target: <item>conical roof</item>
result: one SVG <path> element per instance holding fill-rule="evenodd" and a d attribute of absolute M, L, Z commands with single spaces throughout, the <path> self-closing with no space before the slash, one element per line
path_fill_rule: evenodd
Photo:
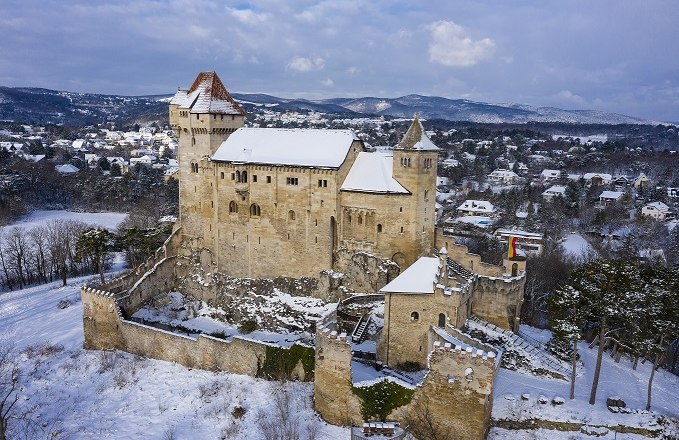
<path fill-rule="evenodd" d="M 240 115 L 245 115 L 245 111 L 235 102 L 228 92 L 218 76 L 214 71 L 199 73 L 196 79 L 189 89 L 185 91 L 179 90 L 171 100 L 169 104 L 175 104 L 182 108 L 188 109 L 193 113 L 210 113 Z"/>
<path fill-rule="evenodd" d="M 395 147 L 398 149 L 408 149 L 428 151 L 435 151 L 439 149 L 428 137 L 419 119 L 419 115 L 416 115 L 412 123 L 400 143 Z"/>

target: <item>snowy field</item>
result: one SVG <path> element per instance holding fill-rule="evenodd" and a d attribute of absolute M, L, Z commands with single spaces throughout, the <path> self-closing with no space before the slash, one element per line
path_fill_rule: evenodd
<path fill-rule="evenodd" d="M 90 225 L 103 227 L 109 230 L 113 230 L 117 228 L 119 224 L 123 221 L 128 214 L 126 213 L 110 212 L 90 213 L 61 210 L 36 210 L 10 226 L 20 226 L 29 229 L 34 227 L 43 225 L 52 220 L 74 220 L 83 222 Z"/>
<path fill-rule="evenodd" d="M 300 439 L 348 439 L 348 429 L 328 425 L 321 421 L 311 408 L 312 384 L 269 382 L 245 376 L 190 369 L 172 363 L 145 359 L 124 353 L 83 351 L 82 308 L 78 289 L 93 277 L 71 279 L 65 288 L 56 283 L 0 294 L 0 325 L 2 339 L 15 347 L 22 372 L 20 411 L 32 409 L 31 418 L 38 422 L 38 431 L 25 436 L 20 432 L 18 438 L 49 439 L 264 439 L 267 431 L 280 428 L 299 431 Z M 63 298 L 71 304 L 67 309 L 60 309 L 56 306 Z"/>
<path fill-rule="evenodd" d="M 569 256 L 575 258 L 581 259 L 586 257 L 592 250 L 591 246 L 585 239 L 585 238 L 578 234 L 571 233 L 565 238 L 561 241 L 560 245 L 563 250 L 564 254 Z"/>

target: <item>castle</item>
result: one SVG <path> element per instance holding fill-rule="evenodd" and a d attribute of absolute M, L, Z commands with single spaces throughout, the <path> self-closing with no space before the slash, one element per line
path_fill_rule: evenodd
<path fill-rule="evenodd" d="M 168 241 L 144 265 L 106 285 L 82 288 L 86 349 L 119 349 L 194 367 L 257 375 L 276 353 L 270 347 L 238 336 L 226 342 L 203 334 L 196 338 L 182 337 L 127 320 L 130 315 L 156 296 L 177 288 L 206 301 L 219 301 L 218 294 L 189 277 L 191 270 L 225 274 L 234 278 L 269 279 L 277 278 L 318 280 L 324 273 L 345 272 L 348 289 L 339 293 L 338 309 L 317 323 L 314 353 L 315 372 L 300 363 L 294 367 L 294 377 L 314 380 L 315 407 L 329 423 L 360 423 L 365 418 L 352 387 L 363 386 L 352 382 L 353 351 L 346 328 L 359 327 L 365 316 L 355 319 L 341 311 L 342 302 L 375 297 L 384 303 L 384 324 L 376 337 L 375 359 L 395 371 L 407 364 L 430 370 L 423 383 L 417 384 L 410 404 L 390 412 L 391 418 L 402 419 L 425 404 L 442 427 L 464 433 L 465 438 L 484 438 L 492 404 L 492 383 L 501 354 L 460 331 L 471 314 L 504 329 L 517 329 L 525 280 L 525 260 L 505 258 L 502 265 L 487 264 L 435 227 L 435 199 L 438 151 L 416 116 L 402 140 L 390 151 L 369 151 L 351 130 L 250 128 L 244 126 L 245 112 L 231 97 L 215 72 L 202 72 L 188 90 L 178 91 L 169 103 L 170 123 L 179 140 L 180 216 Z M 347 296 L 352 289 L 373 295 Z M 312 290 L 305 293 L 335 298 Z"/>
<path fill-rule="evenodd" d="M 260 278 L 287 277 L 317 277 L 319 272 L 334 267 L 337 249 L 361 250 L 392 260 L 405 268 L 430 250 L 433 244 L 435 216 L 435 189 L 438 149 L 425 135 L 421 123 L 416 119 L 399 145 L 391 153 L 367 152 L 362 141 L 349 130 L 244 128 L 245 112 L 230 96 L 215 72 L 202 72 L 188 90 L 177 92 L 170 102 L 170 123 L 179 140 L 180 220 L 183 236 L 197 247 L 209 249 L 219 270 L 238 277 Z"/>

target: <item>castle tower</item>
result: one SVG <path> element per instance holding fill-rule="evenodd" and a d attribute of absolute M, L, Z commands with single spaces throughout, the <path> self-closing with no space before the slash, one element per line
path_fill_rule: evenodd
<path fill-rule="evenodd" d="M 435 209 L 437 166 L 439 148 L 428 138 L 417 114 L 400 143 L 394 148 L 393 161 L 393 177 L 412 194 L 410 198 L 409 206 L 405 207 L 404 231 L 405 235 L 404 242 L 412 243 L 411 248 L 405 252 L 405 262 L 406 266 L 411 264 L 419 257 L 430 252 L 434 244 Z"/>
<path fill-rule="evenodd" d="M 170 125 L 177 135 L 179 143 L 177 157 L 179 164 L 180 225 L 186 238 L 199 240 L 195 244 L 200 246 L 203 240 L 211 237 L 213 211 L 213 169 L 209 164 L 209 159 L 230 134 L 244 125 L 245 112 L 232 98 L 215 72 L 201 72 L 188 90 L 179 90 L 170 101 L 169 112 Z"/>

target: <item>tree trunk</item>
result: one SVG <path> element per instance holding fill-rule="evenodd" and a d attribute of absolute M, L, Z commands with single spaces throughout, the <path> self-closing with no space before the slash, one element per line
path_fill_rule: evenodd
<path fill-rule="evenodd" d="M 571 380 L 570 389 L 570 399 L 572 400 L 574 399 L 575 383 L 576 378 L 577 356 L 577 345 L 578 341 L 574 339 L 573 344 L 573 348 L 571 360 L 572 362 Z"/>
<path fill-rule="evenodd" d="M 646 410 L 649 411 L 651 407 L 651 406 L 652 384 L 657 363 L 658 363 L 660 356 L 660 354 L 656 354 L 652 368 L 651 373 L 648 384 Z"/>
<path fill-rule="evenodd" d="M 590 395 L 589 404 L 593 405 L 596 400 L 596 394 L 598 385 L 605 342 L 606 323 L 606 319 L 602 317 L 602 320 L 599 335 L 599 344 L 596 364 L 592 386 Z"/>
<path fill-rule="evenodd" d="M 0 440 L 6 440 L 6 434 L 7 424 L 7 420 L 3 417 L 0 416 Z"/>
<path fill-rule="evenodd" d="M 102 257 L 98 262 L 99 268 L 99 272 L 101 284 L 104 284 L 105 282 L 104 269 L 104 257 Z"/>
<path fill-rule="evenodd" d="M 635 356 L 634 359 L 633 366 L 633 370 L 636 371 L 638 364 L 639 360 L 639 356 Z"/>

